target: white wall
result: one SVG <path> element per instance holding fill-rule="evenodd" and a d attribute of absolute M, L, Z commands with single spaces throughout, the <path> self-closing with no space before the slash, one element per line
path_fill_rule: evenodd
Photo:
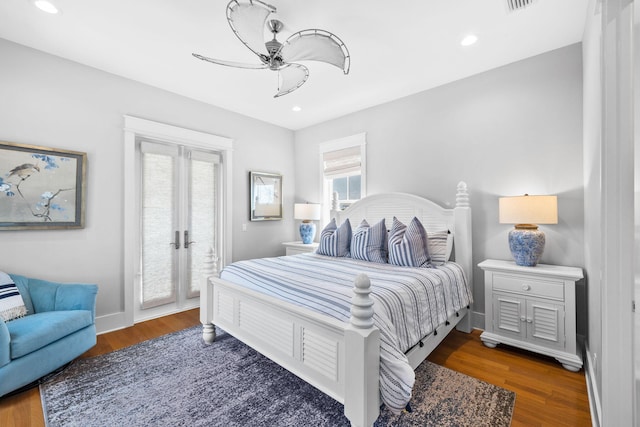
<path fill-rule="evenodd" d="M 585 186 L 584 197 L 585 223 L 585 272 L 589 284 L 587 293 L 588 307 L 588 326 L 585 368 L 589 374 L 588 378 L 593 382 L 590 391 L 597 395 L 592 397 L 593 404 L 600 406 L 599 391 L 602 387 L 601 355 L 602 351 L 602 311 L 600 294 L 602 290 L 602 235 L 600 231 L 601 225 L 601 159 L 602 143 L 601 139 L 602 125 L 601 121 L 602 103 L 600 87 L 601 75 L 600 63 L 601 15 L 595 13 L 597 0 L 591 0 L 583 37 L 584 91 L 584 179 Z"/>
<path fill-rule="evenodd" d="M 233 189 L 233 260 L 280 254 L 284 252 L 280 242 L 295 239 L 292 215 L 286 215 L 285 221 L 249 223 L 248 172 L 252 170 L 283 173 L 285 213 L 293 212 L 294 172 L 293 135 L 291 131 L 56 57 L 0 39 L 0 129 L 0 140 L 88 152 L 86 228 L 78 230 L 24 231 L 0 231 L 0 270 L 51 280 L 98 283 L 97 317 L 122 312 L 124 306 L 123 283 L 123 186 L 128 184 L 123 182 L 123 115 L 130 115 L 227 137 L 234 140 Z M 247 224 L 247 232 L 240 231 L 243 223 Z"/>
<path fill-rule="evenodd" d="M 320 200 L 320 175 L 317 157 L 319 143 L 363 132 L 367 134 L 367 154 L 368 194 L 396 191 L 412 193 L 428 197 L 445 206 L 454 206 L 457 181 L 465 180 L 469 187 L 473 217 L 475 265 L 486 258 L 511 259 L 506 237 L 512 226 L 498 224 L 498 197 L 503 195 L 536 194 L 558 194 L 559 224 L 539 227 L 547 234 L 547 244 L 542 262 L 580 267 L 584 265 L 582 138 L 582 57 L 579 43 L 414 95 L 295 132 L 296 163 L 306 167 L 296 169 L 296 200 Z M 484 285 L 481 270 L 474 271 L 475 326 L 484 327 Z M 584 306 L 580 317 L 584 320 Z"/>
<path fill-rule="evenodd" d="M 587 340 L 587 364 L 586 371 L 594 424 L 604 426 L 638 425 L 638 420 L 633 421 L 634 398 L 633 351 L 633 316 L 632 309 L 634 273 L 634 182 L 634 100 L 633 85 L 634 81 L 633 58 L 633 12 L 634 0 L 590 0 L 584 38 L 584 65 L 585 203 L 585 264 L 589 282 L 589 326 Z"/>

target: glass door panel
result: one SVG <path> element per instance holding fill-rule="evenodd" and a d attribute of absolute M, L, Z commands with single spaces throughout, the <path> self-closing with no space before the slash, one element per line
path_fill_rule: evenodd
<path fill-rule="evenodd" d="M 143 309 L 165 304 L 175 302 L 177 297 L 175 282 L 176 277 L 174 267 L 176 263 L 175 231 L 176 227 L 175 202 L 176 198 L 174 181 L 175 177 L 175 167 L 177 151 L 168 150 L 164 153 L 146 152 L 144 148 L 141 156 L 142 164 L 142 211 L 141 220 L 142 224 L 141 285 L 141 305 Z"/>
<path fill-rule="evenodd" d="M 219 172 L 219 158 L 216 154 L 197 151 L 191 151 L 189 166 L 189 185 L 190 189 L 189 200 L 189 220 L 188 224 L 189 234 L 189 239 L 195 241 L 188 245 L 187 260 L 188 267 L 187 288 L 187 298 L 199 297 L 200 283 L 203 276 L 203 262 L 208 248 L 216 248 L 216 225 L 218 221 L 218 210 L 217 201 L 218 191 L 216 178 Z"/>

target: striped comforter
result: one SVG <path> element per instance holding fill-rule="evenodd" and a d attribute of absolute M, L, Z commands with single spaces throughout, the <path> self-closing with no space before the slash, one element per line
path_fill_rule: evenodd
<path fill-rule="evenodd" d="M 333 317 L 347 323 L 350 317 L 350 304 L 355 276 L 364 272 L 369 276 L 374 300 L 374 323 L 380 330 L 381 341 L 380 354 L 380 388 L 382 401 L 391 409 L 398 412 L 405 408 L 410 399 L 415 375 L 404 353 L 444 322 L 447 317 L 471 303 L 472 296 L 462 269 L 459 265 L 451 262 L 435 268 L 420 268 L 400 267 L 345 258 L 338 258 L 309 253 L 300 255 L 240 261 L 225 267 L 220 277 L 226 280 Z"/>

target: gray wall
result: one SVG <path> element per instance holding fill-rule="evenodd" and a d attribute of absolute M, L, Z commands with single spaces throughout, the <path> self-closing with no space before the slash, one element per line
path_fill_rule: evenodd
<path fill-rule="evenodd" d="M 48 231 L 0 231 L 0 270 L 51 280 L 98 283 L 99 287 L 97 315 L 102 316 L 122 312 L 124 308 L 123 281 L 123 213 L 127 207 L 123 205 L 123 115 L 129 115 L 231 138 L 234 142 L 233 187 L 233 260 L 266 256 L 284 252 L 280 242 L 295 239 L 292 214 L 283 221 L 249 223 L 248 171 L 253 170 L 283 173 L 285 212 L 293 212 L 294 172 L 293 135 L 291 131 L 110 74 L 0 39 L 0 57 L 3 65 L 0 69 L 0 140 L 88 152 L 86 227 L 80 230 Z M 247 232 L 240 231 L 243 223 L 247 223 Z"/>
<path fill-rule="evenodd" d="M 0 68 L 0 140 L 88 152 L 87 227 L 82 230 L 1 232 L 0 270 L 57 280 L 99 283 L 98 315 L 114 314 L 123 310 L 122 230 L 124 209 L 122 198 L 122 116 L 126 114 L 228 137 L 234 139 L 233 260 L 282 254 L 281 242 L 297 239 L 296 224 L 289 214 L 294 200 L 320 200 L 319 143 L 363 132 L 367 132 L 368 194 L 397 191 L 420 194 L 447 206 L 454 206 L 456 182 L 464 179 L 469 185 L 474 216 L 474 263 L 487 258 L 510 258 L 506 240 L 511 226 L 498 224 L 497 199 L 501 195 L 534 194 L 557 194 L 559 198 L 559 225 L 541 226 L 548 238 L 543 262 L 583 266 L 582 69 L 580 45 L 574 45 L 315 126 L 293 132 L 8 42 L 0 39 L 0 54 L 7 66 Z M 259 223 L 248 222 L 248 170 L 278 172 L 284 175 L 285 220 Z M 483 327 L 484 298 L 482 273 L 476 268 L 474 289 L 476 326 Z M 247 224 L 247 232 L 242 232 L 242 224 Z"/>
<path fill-rule="evenodd" d="M 295 132 L 295 160 L 306 167 L 296 169 L 296 200 L 320 200 L 320 174 L 318 161 L 308 161 L 318 154 L 318 143 L 362 132 L 367 133 L 367 194 L 396 191 L 412 193 L 428 197 L 445 206 L 454 206 L 457 181 L 466 181 L 471 195 L 474 240 L 473 247 L 475 264 L 486 258 L 511 259 L 506 237 L 512 226 L 498 224 L 498 197 L 506 195 L 537 194 L 557 194 L 559 207 L 559 225 L 540 226 L 548 238 L 542 262 L 580 267 L 584 265 L 582 130 L 582 73 L 581 44 L 576 44 L 414 95 Z M 474 274 L 475 326 L 484 327 L 484 282 L 481 270 L 476 268 Z"/>

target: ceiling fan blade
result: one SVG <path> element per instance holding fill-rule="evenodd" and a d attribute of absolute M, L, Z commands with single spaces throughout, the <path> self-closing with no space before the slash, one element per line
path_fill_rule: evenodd
<path fill-rule="evenodd" d="M 295 90 L 304 84 L 308 78 L 309 74 L 308 68 L 300 64 L 289 64 L 279 69 L 279 78 L 280 82 L 277 94 L 273 96 L 276 98 L 285 95 Z"/>
<path fill-rule="evenodd" d="M 193 56 L 204 61 L 226 66 L 233 67 L 251 69 L 265 69 L 269 68 L 268 64 L 249 64 L 231 61 L 222 60 L 206 57 L 198 54 L 192 53 Z"/>
<path fill-rule="evenodd" d="M 265 39 L 264 34 L 266 22 L 269 15 L 277 10 L 276 8 L 259 0 L 250 0 L 249 3 L 241 3 L 237 0 L 231 0 L 227 6 L 227 19 L 231 28 L 240 41 L 252 51 L 261 58 L 265 57 Z"/>
<path fill-rule="evenodd" d="M 280 54 L 285 62 L 292 62 L 306 60 L 312 60 L 319 61 L 331 64 L 343 70 L 344 74 L 348 74 L 350 65 L 350 56 L 345 44 L 335 35 L 327 31 L 316 29 L 310 29 L 297 32 L 290 36 L 283 44 L 280 50 Z"/>

